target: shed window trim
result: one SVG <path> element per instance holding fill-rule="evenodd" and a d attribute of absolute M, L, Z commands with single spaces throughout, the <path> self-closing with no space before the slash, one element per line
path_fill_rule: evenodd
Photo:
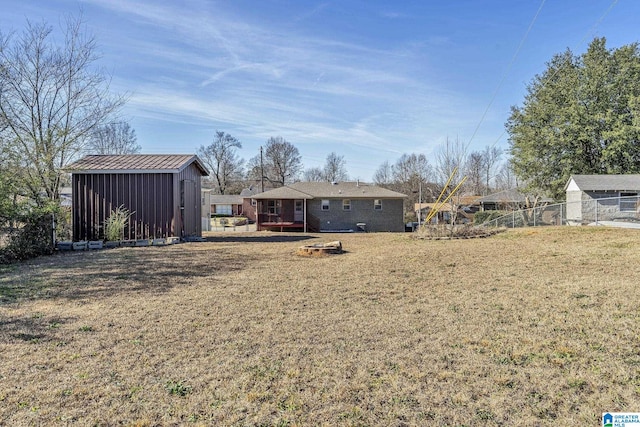
<path fill-rule="evenodd" d="M 343 199 L 342 204 L 344 212 L 345 211 L 350 211 L 351 209 L 351 203 L 350 199 Z"/>
<path fill-rule="evenodd" d="M 326 211 L 330 210 L 329 209 L 329 200 L 327 199 L 323 199 L 321 202 L 321 210 Z"/>
<path fill-rule="evenodd" d="M 380 199 L 374 199 L 374 210 L 382 210 L 382 200 Z"/>

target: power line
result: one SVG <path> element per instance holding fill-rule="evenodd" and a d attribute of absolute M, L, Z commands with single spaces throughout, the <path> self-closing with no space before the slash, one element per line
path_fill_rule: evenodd
<path fill-rule="evenodd" d="M 585 34 L 579 42 L 580 45 L 585 42 L 587 38 L 593 34 L 596 29 L 611 11 L 617 4 L 620 0 L 613 0 L 609 7 L 605 11 L 598 19 L 594 24 Z M 567 63 L 568 59 L 566 59 L 565 63 L 555 69 L 553 73 L 549 77 L 549 79 L 553 79 L 559 72 L 562 67 Z M 495 147 L 502 138 L 506 132 L 504 129 L 503 131 L 493 144 L 492 143 L 491 148 Z M 476 129 L 476 132 L 479 127 L 480 123 Z M 484 120 L 484 114 L 482 118 Z M 473 134 L 475 137 L 475 132 Z M 470 139 L 469 145 L 471 141 Z"/>
<path fill-rule="evenodd" d="M 539 15 L 546 1 L 547 0 L 542 0 L 542 1 L 528 28 L 520 42 L 509 64 L 495 90 L 490 101 L 480 119 L 464 151 L 466 151 L 476 135 L 498 93 L 513 65 Z"/>

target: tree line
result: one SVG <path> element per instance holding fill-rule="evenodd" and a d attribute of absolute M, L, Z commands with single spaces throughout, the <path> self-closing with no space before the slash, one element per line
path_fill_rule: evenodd
<path fill-rule="evenodd" d="M 419 153 L 403 154 L 393 162 L 386 161 L 375 170 L 373 180 L 376 184 L 407 194 L 411 206 L 421 195 L 423 201 L 433 201 L 451 176 L 454 183 L 466 176 L 463 192 L 479 195 L 502 189 L 520 187 L 534 193 L 564 199 L 564 186 L 571 174 L 609 174 L 640 173 L 640 55 L 637 42 L 609 50 L 605 38 L 595 38 L 584 54 L 576 55 L 569 49 L 552 57 L 545 70 L 531 81 L 521 105 L 512 107 L 506 126 L 509 147 L 505 152 L 493 146 L 470 152 L 457 140 L 448 140 L 429 158 Z M 22 32 L 0 32 L 0 238 L 4 244 L 0 259 L 18 259 L 26 255 L 19 250 L 23 242 L 33 252 L 50 250 L 52 226 L 60 226 L 60 191 L 68 176 L 64 167 L 85 153 L 126 154 L 141 152 L 135 132 L 119 115 L 127 97 L 111 92 L 108 77 L 96 67 L 96 39 L 85 34 L 82 19 L 70 17 L 62 25 L 63 38 L 56 43 L 50 24 L 28 22 Z M 342 181 L 350 179 L 344 157 L 334 152 L 329 154 L 323 166 L 304 169 L 299 150 L 281 136 L 270 137 L 259 152 L 246 162 L 237 155 L 242 142 L 225 132 L 217 131 L 211 144 L 199 147 L 197 152 L 211 171 L 212 186 L 221 194 L 237 193 L 247 182 L 260 183 L 271 188 L 298 181 Z"/>
<path fill-rule="evenodd" d="M 405 208 L 407 214 L 413 211 L 413 205 L 419 201 L 434 202 L 451 176 L 451 182 L 459 183 L 465 175 L 468 179 L 460 192 L 470 195 L 484 195 L 497 190 L 514 188 L 517 184 L 508 162 L 502 161 L 502 150 L 488 146 L 484 150 L 467 153 L 465 148 L 459 140 L 447 140 L 430 161 L 425 154 L 404 154 L 393 163 L 386 161 L 378 167 L 373 176 L 373 183 L 409 196 Z M 347 181 L 349 177 L 344 157 L 332 152 L 326 158 L 324 166 L 303 169 L 300 153 L 294 145 L 281 137 L 270 137 L 258 154 L 246 162 L 237 154 L 243 143 L 231 135 L 222 131 L 217 131 L 211 144 L 199 147 L 197 153 L 211 173 L 208 184 L 219 194 L 239 194 L 242 189 L 253 184 L 260 184 L 264 190 L 282 186 L 298 181 Z"/>
<path fill-rule="evenodd" d="M 314 167 L 304 170 L 301 156 L 297 147 L 280 136 L 268 138 L 264 146 L 260 146 L 260 153 L 253 157 L 247 162 L 238 156 L 238 150 L 242 148 L 242 143 L 230 134 L 217 130 L 212 143 L 206 146 L 202 145 L 197 149 L 197 154 L 210 171 L 211 175 L 208 182 L 218 194 L 238 194 L 242 188 L 252 183 L 259 183 L 264 188 L 271 188 L 283 186 L 300 180 L 309 181 L 344 181 L 348 179 L 345 158 L 333 152 L 328 155 L 324 167 Z"/>

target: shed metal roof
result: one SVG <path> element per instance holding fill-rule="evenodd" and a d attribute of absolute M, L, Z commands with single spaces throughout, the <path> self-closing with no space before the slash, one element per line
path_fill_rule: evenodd
<path fill-rule="evenodd" d="M 209 172 L 196 155 L 190 154 L 185 155 L 145 154 L 129 154 L 127 155 L 89 155 L 73 163 L 66 168 L 69 172 L 90 174 L 95 173 L 175 173 L 180 171 L 195 162 L 203 176 L 208 176 Z"/>
<path fill-rule="evenodd" d="M 623 191 L 627 190 L 638 191 L 640 190 L 640 174 L 622 174 L 618 175 L 572 175 L 564 189 L 566 190 L 572 179 L 581 191 Z"/>

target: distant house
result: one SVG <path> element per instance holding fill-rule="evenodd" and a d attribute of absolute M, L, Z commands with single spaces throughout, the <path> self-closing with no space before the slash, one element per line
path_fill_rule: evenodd
<path fill-rule="evenodd" d="M 201 178 L 209 173 L 196 155 L 89 155 L 74 163 L 67 168 L 72 174 L 72 216 L 74 240 L 91 240 L 102 239 L 104 222 L 115 208 L 122 206 L 132 213 L 124 234 L 124 239 L 143 239 L 175 236 L 180 237 L 201 236 Z"/>
<path fill-rule="evenodd" d="M 505 190 L 481 197 L 478 201 L 481 211 L 504 210 L 511 210 L 526 209 L 533 206 L 527 206 L 527 195 L 516 189 L 508 189 L 510 190 Z M 548 204 L 553 202 L 553 199 L 544 197 L 538 200 L 538 203 Z M 530 196 L 530 201 L 533 200 Z"/>
<path fill-rule="evenodd" d="M 252 185 L 247 188 L 243 189 L 240 194 L 243 201 L 242 209 L 243 211 L 243 215 L 248 218 L 249 221 L 253 223 L 257 221 L 257 216 L 256 211 L 257 201 L 252 197 L 261 192 L 257 185 Z"/>
<path fill-rule="evenodd" d="M 202 188 L 201 191 L 201 215 L 202 231 L 211 231 L 211 189 L 206 189 Z"/>
<path fill-rule="evenodd" d="M 243 197 L 239 195 L 227 195 L 211 194 L 210 204 L 211 202 L 211 216 L 238 216 L 243 215 Z"/>
<path fill-rule="evenodd" d="M 359 182 L 341 182 L 337 183 L 321 182 L 300 182 L 260 193 L 252 197 L 256 202 L 257 230 L 282 230 L 286 229 L 319 232 L 364 231 L 383 231 L 400 232 L 404 231 L 404 217 L 403 206 L 406 195 L 376 186 Z"/>
<path fill-rule="evenodd" d="M 438 210 L 432 214 L 432 223 L 450 223 L 452 214 L 452 204 L 448 201 L 444 203 L 418 203 L 414 204 L 414 211 L 419 218 L 423 221 L 429 216 L 433 210 Z M 480 196 L 461 196 L 456 198 L 457 213 L 456 218 L 456 223 L 469 223 L 473 222 L 475 212 L 479 210 L 479 202 Z"/>
<path fill-rule="evenodd" d="M 71 208 L 72 206 L 72 188 L 70 187 L 61 187 L 59 191 L 60 199 L 60 205 L 63 207 L 67 208 Z"/>
<path fill-rule="evenodd" d="M 579 224 L 597 221 L 604 218 L 611 219 L 640 219 L 640 174 L 622 174 L 620 175 L 572 175 L 565 186 L 567 207 L 566 219 L 569 224 Z"/>

